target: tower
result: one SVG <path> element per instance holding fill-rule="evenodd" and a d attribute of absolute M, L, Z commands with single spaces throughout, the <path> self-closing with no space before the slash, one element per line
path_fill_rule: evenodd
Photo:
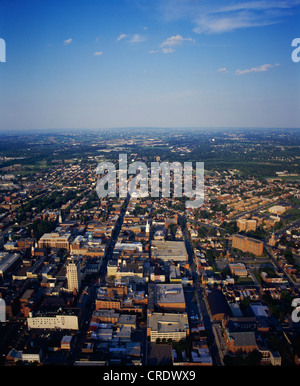
<path fill-rule="evenodd" d="M 145 231 L 146 235 L 149 235 L 150 231 L 150 226 L 148 220 L 147 221 Z"/>
<path fill-rule="evenodd" d="M 62 215 L 60 210 L 59 212 L 59 219 L 58 220 L 60 225 L 62 222 Z"/>
<path fill-rule="evenodd" d="M 77 260 L 72 259 L 67 265 L 66 274 L 68 286 L 68 290 L 72 291 L 76 290 L 78 293 L 81 285 L 81 279 L 80 262 L 77 258 Z"/>
<path fill-rule="evenodd" d="M 271 246 L 275 246 L 276 242 L 275 236 L 273 232 L 272 235 L 268 242 L 269 245 Z"/>

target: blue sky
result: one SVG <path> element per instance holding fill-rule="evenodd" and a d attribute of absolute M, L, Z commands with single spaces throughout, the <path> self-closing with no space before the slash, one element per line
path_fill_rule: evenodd
<path fill-rule="evenodd" d="M 295 63 L 291 60 L 292 40 L 300 36 L 300 0 L 253 1 L 195 0 L 0 0 L 0 37 L 6 41 L 6 63 L 0 63 L 0 129 L 97 128 L 144 126 L 173 127 L 197 126 L 202 127 L 300 127 L 300 63 Z"/>

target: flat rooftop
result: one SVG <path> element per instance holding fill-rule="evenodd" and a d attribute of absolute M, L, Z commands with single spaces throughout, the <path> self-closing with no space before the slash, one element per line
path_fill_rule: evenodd
<path fill-rule="evenodd" d="M 187 252 L 184 241 L 154 240 L 153 239 L 151 247 L 151 251 L 152 257 L 165 260 L 184 261 L 188 260 L 187 259 Z"/>
<path fill-rule="evenodd" d="M 177 314 L 171 313 L 152 313 L 148 315 L 147 322 L 147 327 L 151 329 L 152 331 L 156 331 L 160 333 L 167 333 L 172 332 L 187 331 L 189 327 L 188 326 L 188 320 L 187 313 L 181 313 Z"/>
<path fill-rule="evenodd" d="M 156 303 L 178 303 L 182 305 L 183 303 L 185 306 L 185 300 L 183 288 L 182 284 L 157 284 L 155 285 L 156 295 Z"/>

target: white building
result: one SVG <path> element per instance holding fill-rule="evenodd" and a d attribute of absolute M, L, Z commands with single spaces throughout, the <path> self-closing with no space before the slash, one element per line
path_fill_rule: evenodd
<path fill-rule="evenodd" d="M 81 270 L 80 262 L 77 258 L 76 260 L 72 259 L 67 265 L 66 270 L 66 274 L 68 286 L 68 290 L 72 291 L 72 293 L 75 289 L 78 293 L 79 292 L 81 285 Z"/>
<path fill-rule="evenodd" d="M 56 314 L 49 314 L 34 316 L 30 313 L 27 321 L 28 329 L 61 329 L 74 330 L 78 330 L 78 315 Z"/>
<path fill-rule="evenodd" d="M 182 339 L 186 339 L 189 333 L 188 317 L 186 312 L 177 314 L 173 313 L 165 313 L 149 312 L 147 319 L 147 336 L 149 336 L 151 342 L 155 342 L 157 338 L 162 339 L 171 339 L 174 341 L 178 341 Z"/>
<path fill-rule="evenodd" d="M 64 248 L 68 250 L 69 250 L 70 246 L 70 242 L 72 238 L 70 233 L 63 233 L 54 232 L 50 233 L 46 233 L 39 239 L 38 244 L 39 248 L 43 248 L 47 247 L 52 248 Z"/>
<path fill-rule="evenodd" d="M 40 363 L 42 358 L 42 349 L 40 348 L 34 347 L 32 348 L 30 347 L 28 348 L 22 352 L 22 355 L 21 360 L 24 362 L 32 362 L 30 363 L 36 362 Z"/>

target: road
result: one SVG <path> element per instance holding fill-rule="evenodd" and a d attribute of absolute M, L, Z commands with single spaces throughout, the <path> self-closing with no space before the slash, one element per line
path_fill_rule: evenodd
<path fill-rule="evenodd" d="M 212 229 L 217 230 L 221 233 L 221 232 L 226 233 L 226 230 L 223 228 L 216 225 L 209 224 L 199 221 L 191 219 L 187 219 L 188 222 L 196 224 L 202 226 L 207 227 Z"/>
<path fill-rule="evenodd" d="M 194 254 L 193 249 L 190 242 L 188 232 L 184 225 L 185 223 L 185 217 L 182 217 L 179 219 L 181 224 L 184 240 L 188 255 L 188 260 L 194 284 L 193 288 L 198 295 L 198 311 L 201 316 L 205 329 L 209 334 L 210 347 L 210 351 L 212 358 L 214 366 L 223 366 L 223 354 L 222 347 L 220 347 L 219 338 L 216 332 L 215 327 L 211 320 L 207 303 L 205 297 L 205 292 L 204 287 L 201 286 L 198 279 L 199 277 L 196 270 L 196 266 L 194 260 Z"/>
<path fill-rule="evenodd" d="M 290 286 L 295 289 L 299 292 L 299 285 L 295 284 L 288 274 L 287 274 L 285 270 L 281 268 L 276 260 L 273 256 L 272 252 L 272 248 L 268 246 L 265 246 L 265 249 L 273 264 L 279 272 L 282 272 L 284 276 L 287 280 Z"/>
<path fill-rule="evenodd" d="M 96 284 L 105 284 L 105 280 L 107 269 L 107 265 L 108 261 L 112 256 L 115 245 L 118 239 L 119 234 L 122 227 L 124 217 L 129 201 L 130 197 L 128 195 L 124 201 L 121 213 L 116 223 L 112 233 L 112 236 L 109 243 L 104 257 L 102 263 L 99 275 L 99 279 L 96 283 L 92 283 L 89 288 L 90 290 L 90 296 L 88 300 L 87 309 L 83 314 L 78 334 L 76 335 L 73 348 L 69 357 L 68 363 L 72 364 L 79 359 L 80 354 L 82 346 L 84 342 L 86 334 L 88 330 L 90 320 L 94 311 L 95 301 L 97 295 Z"/>
<path fill-rule="evenodd" d="M 116 222 L 114 229 L 112 233 L 112 236 L 105 254 L 100 271 L 100 282 L 104 284 L 105 284 L 105 279 L 107 271 L 107 264 L 109 259 L 111 259 L 115 245 L 118 239 L 119 234 L 122 227 L 123 222 L 126 211 L 130 198 L 129 194 L 125 199 L 124 202 L 121 212 L 117 221 Z"/>

